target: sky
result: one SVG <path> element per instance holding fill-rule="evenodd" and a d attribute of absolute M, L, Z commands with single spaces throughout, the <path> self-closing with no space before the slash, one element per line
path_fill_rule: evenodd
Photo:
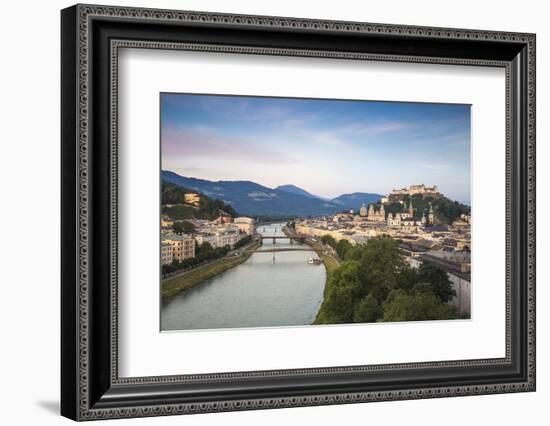
<path fill-rule="evenodd" d="M 356 100 L 335 100 L 161 93 L 161 150 L 163 170 L 170 170 L 183 176 L 212 180 L 249 180 L 271 188 L 286 184 L 293 184 L 313 194 L 328 198 L 354 192 L 365 192 L 388 194 L 394 188 L 400 188 L 414 184 L 438 185 L 440 191 L 451 199 L 470 204 L 470 105 L 391 102 Z"/>

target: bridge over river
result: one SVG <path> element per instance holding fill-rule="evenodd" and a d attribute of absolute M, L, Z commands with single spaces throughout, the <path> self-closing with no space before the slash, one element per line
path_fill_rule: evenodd
<path fill-rule="evenodd" d="M 205 280 L 201 283 L 178 294 L 162 305 L 161 313 L 161 330 L 217 329 L 248 327 L 274 327 L 308 325 L 313 323 L 322 302 L 326 279 L 326 269 L 322 265 L 315 267 L 310 264 L 309 258 L 317 258 L 312 248 L 295 240 L 292 244 L 283 233 L 284 222 L 260 227 L 257 231 L 259 235 L 254 235 L 255 240 L 265 237 L 262 245 L 243 263 Z M 274 245 L 272 237 L 277 237 Z"/>
<path fill-rule="evenodd" d="M 269 253 L 295 251 L 315 251 L 311 248 L 307 247 L 276 247 L 278 248 L 273 248 L 259 249 L 254 252 L 256 253 Z"/>
<path fill-rule="evenodd" d="M 310 247 L 303 244 L 305 242 L 305 238 L 301 237 L 284 235 L 268 235 L 260 234 L 256 237 L 262 241 L 267 240 L 271 240 L 273 244 L 262 245 L 260 249 L 255 250 L 255 253 L 273 253 L 273 263 L 275 263 L 275 253 L 280 252 L 310 252 L 315 251 Z M 278 240 L 289 240 L 290 244 L 291 245 L 283 243 L 282 246 L 276 246 Z"/>
<path fill-rule="evenodd" d="M 304 242 L 305 240 L 304 238 L 300 237 L 291 237 L 284 235 L 286 236 L 280 236 L 274 235 L 276 236 L 269 236 L 261 235 L 257 237 L 262 240 L 271 240 L 274 244 L 279 240 L 290 240 L 291 245 L 294 241 L 300 242 Z"/>

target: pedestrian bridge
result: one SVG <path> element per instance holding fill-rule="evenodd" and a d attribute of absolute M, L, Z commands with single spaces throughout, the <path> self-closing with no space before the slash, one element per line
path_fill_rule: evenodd
<path fill-rule="evenodd" d="M 274 244 L 278 240 L 287 239 L 292 241 L 293 240 L 301 242 L 302 242 L 306 239 L 299 237 L 279 236 L 268 236 L 260 235 L 260 239 L 263 240 L 272 240 Z"/>
<path fill-rule="evenodd" d="M 283 236 L 268 236 L 260 235 L 260 238 L 263 239 L 275 239 L 273 240 L 282 239 L 297 239 L 293 237 Z"/>
<path fill-rule="evenodd" d="M 308 247 L 282 247 L 280 248 L 271 248 L 259 249 L 254 252 L 257 253 L 271 253 L 279 252 L 300 251 L 314 251 L 312 248 Z"/>

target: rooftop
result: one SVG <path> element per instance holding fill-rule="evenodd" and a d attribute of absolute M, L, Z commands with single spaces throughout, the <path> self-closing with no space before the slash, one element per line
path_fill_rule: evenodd
<path fill-rule="evenodd" d="M 440 225 L 439 226 L 435 226 L 427 227 L 425 229 L 426 232 L 448 232 L 449 230 L 448 226 Z"/>
<path fill-rule="evenodd" d="M 192 239 L 192 237 L 186 234 L 175 234 L 173 235 L 167 236 L 163 236 L 163 241 L 182 241 L 190 239 Z"/>

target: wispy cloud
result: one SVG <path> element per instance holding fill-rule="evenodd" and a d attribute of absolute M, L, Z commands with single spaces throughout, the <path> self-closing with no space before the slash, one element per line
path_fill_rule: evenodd
<path fill-rule="evenodd" d="M 270 164 L 291 164 L 295 162 L 290 156 L 283 152 L 276 150 L 272 150 L 251 140 L 218 134 L 215 130 L 205 126 L 197 126 L 192 128 L 184 129 L 170 128 L 162 130 L 162 157 L 173 159 L 177 158 L 204 157 L 211 159 L 219 159 Z"/>
<path fill-rule="evenodd" d="M 267 102 L 263 98 L 249 98 L 222 96 L 201 96 L 197 104 L 203 111 L 212 114 L 230 119 L 235 119 L 247 121 L 252 121 L 269 122 L 290 119 L 292 118 L 292 109 L 285 105 L 275 104 L 271 104 Z M 263 102 L 255 102 L 258 99 Z"/>
<path fill-rule="evenodd" d="M 345 127 L 341 127 L 340 131 L 351 134 L 356 135 L 377 135 L 389 133 L 398 132 L 404 130 L 409 126 L 402 122 L 383 122 L 379 123 L 366 124 L 358 123 L 360 124 L 355 123 Z"/>
<path fill-rule="evenodd" d="M 306 132 L 303 132 L 305 137 L 311 141 L 317 144 L 333 146 L 340 146 L 346 144 L 345 140 L 338 137 L 336 133 L 328 131 L 310 131 Z"/>
<path fill-rule="evenodd" d="M 464 199 L 469 198 L 470 154 L 470 107 L 465 105 L 387 102 L 349 101 L 232 96 L 171 94 L 162 96 L 162 165 L 213 180 L 250 180 L 275 186 L 284 183 L 292 183 L 320 194 L 391 191 L 392 186 L 416 183 L 436 184 L 453 192 L 449 196 Z"/>

